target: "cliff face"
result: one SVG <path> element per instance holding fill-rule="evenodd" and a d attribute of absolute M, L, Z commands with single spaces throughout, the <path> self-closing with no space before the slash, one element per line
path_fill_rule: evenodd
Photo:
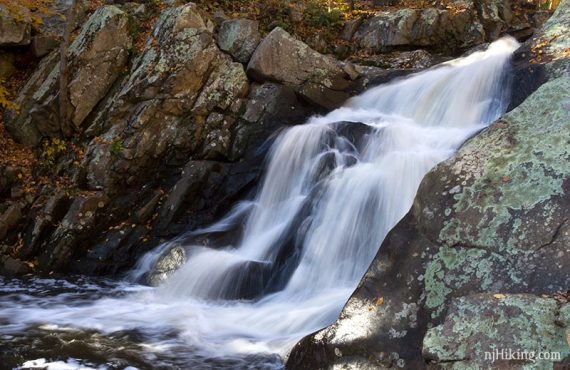
<path fill-rule="evenodd" d="M 2 236 L 4 269 L 8 273 L 23 273 L 33 266 L 41 270 L 109 274 L 134 263 L 136 257 L 165 238 L 175 236 L 189 227 L 204 226 L 225 211 L 233 201 L 247 196 L 256 183 L 268 141 L 281 127 L 303 122 L 306 116 L 320 107 L 303 102 L 296 94 L 294 86 L 278 79 L 258 78 L 255 83 L 246 76 L 247 61 L 260 40 L 256 23 L 228 21 L 220 26 L 224 32 L 219 33 L 211 21 L 202 17 L 194 4 L 166 8 L 154 19 L 143 6 L 128 4 L 120 8 L 112 5 L 97 9 L 83 25 L 69 49 L 69 100 L 64 102 L 71 126 L 67 128 L 61 118 L 59 49 L 46 56 L 21 90 L 15 102 L 19 109 L 6 110 L 4 116 L 5 128 L 14 139 L 35 151 L 39 157 L 25 177 L 23 168 L 2 165 Z M 353 82 L 335 60 L 329 59 L 336 78 L 346 78 L 345 89 Z M 153 23 L 148 35 L 137 33 L 136 24 L 144 21 Z M 297 56 L 296 64 L 303 64 L 311 54 Z"/>
<path fill-rule="evenodd" d="M 566 0 L 538 34 L 524 46 L 517 56 L 518 60 L 534 58 L 531 63 L 515 65 L 514 96 L 528 95 L 534 88 L 519 83 L 543 84 L 519 106 L 465 144 L 454 157 L 436 167 L 424 178 L 411 211 L 388 235 L 364 278 L 334 324 L 305 338 L 295 347 L 288 361 L 288 368 L 324 369 L 331 368 L 361 369 L 384 368 L 490 368 L 484 353 L 493 351 L 500 342 L 500 347 L 531 351 L 556 351 L 561 353 L 562 364 L 568 364 L 570 353 L 566 341 L 568 332 L 567 297 L 554 294 L 567 291 L 569 284 L 570 187 L 568 162 L 570 158 L 570 71 L 568 62 L 570 3 Z M 515 360 L 500 363 L 507 368 L 524 368 Z M 554 362 L 540 361 L 533 366 L 553 368 Z M 535 81 L 537 70 L 543 79 Z"/>
<path fill-rule="evenodd" d="M 278 26 L 263 37 L 258 22 L 244 19 L 208 18 L 197 5 L 172 2 L 162 9 L 122 1 L 97 9 L 88 17 L 79 17 L 77 35 L 69 50 L 69 100 L 60 103 L 58 39 L 9 19 L 0 18 L 0 47 L 10 51 L 0 56 L 0 68 L 22 47 L 43 59 L 15 98 L 18 109 L 7 109 L 2 116 L 7 131 L 26 153 L 35 153 L 36 159 L 24 165 L 22 160 L 11 163 L 0 157 L 0 273 L 7 275 L 49 271 L 113 275 L 131 266 L 142 253 L 188 229 L 206 225 L 227 211 L 234 201 L 248 197 L 256 186 L 268 145 L 283 127 L 303 123 L 309 115 L 338 107 L 354 92 L 431 65 L 509 32 L 523 40 L 545 19 L 540 11 L 528 17 L 512 12 L 511 1 L 454 1 L 456 8 L 401 9 L 347 22 L 341 37 L 351 47 L 335 48 L 336 55 L 355 53 L 348 60 L 366 63 L 366 67 L 321 54 Z M 569 61 L 570 2 L 565 0 L 553 17 L 514 55 L 512 111 L 465 145 L 455 156 L 429 173 L 422 183 L 414 207 L 385 240 L 372 265 L 335 324 L 301 340 L 287 362 L 290 368 L 417 368 L 478 367 L 490 345 L 514 330 L 512 348 L 558 350 L 567 357 L 564 336 L 569 325 L 566 298 L 551 294 L 568 289 L 570 214 L 568 160 L 570 96 Z M 516 315 L 516 325 L 498 326 L 496 332 L 486 331 L 489 318 L 502 323 Z M 213 235 L 198 241 L 215 247 L 225 236 Z M 70 114 L 69 127 L 60 118 L 61 103 Z M 62 24 L 52 19 L 49 32 L 62 33 Z M 11 142 L 0 150 L 5 155 L 16 145 Z"/>

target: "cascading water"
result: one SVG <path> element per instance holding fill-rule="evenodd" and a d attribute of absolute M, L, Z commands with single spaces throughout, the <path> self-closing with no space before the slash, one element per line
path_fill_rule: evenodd
<path fill-rule="evenodd" d="M 291 128 L 278 138 L 272 149 L 263 185 L 254 201 L 240 204 L 225 220 L 201 232 L 219 231 L 245 218 L 239 240 L 217 249 L 185 245 L 188 261 L 163 284 L 156 288 L 138 288 L 122 297 L 99 298 L 90 302 L 71 302 L 64 297 L 31 297 L 5 302 L 0 305 L 0 321 L 8 323 L 0 332 L 13 333 L 33 323 L 49 323 L 62 326 L 96 329 L 106 333 L 128 330 L 143 332 L 148 351 L 180 353 L 190 350 L 196 358 L 230 357 L 251 353 L 276 353 L 285 356 L 293 344 L 303 336 L 333 322 L 370 264 L 386 234 L 409 210 L 422 177 L 439 162 L 449 157 L 465 140 L 506 111 L 506 69 L 509 57 L 519 44 L 507 37 L 492 44 L 487 51 L 475 53 L 391 84 L 373 88 L 326 116 L 313 118 L 306 124 Z M 134 275 L 141 276 L 150 269 L 160 253 L 155 252 L 142 259 Z M 208 361 L 194 363 L 194 368 L 208 368 Z M 161 248 L 183 243 L 183 237 Z"/>

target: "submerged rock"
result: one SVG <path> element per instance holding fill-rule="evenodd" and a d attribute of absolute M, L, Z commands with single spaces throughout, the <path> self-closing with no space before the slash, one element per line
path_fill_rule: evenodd
<path fill-rule="evenodd" d="M 180 268 L 186 261 L 186 253 L 184 248 L 180 246 L 177 246 L 170 249 L 159 258 L 154 267 L 147 278 L 147 282 L 152 286 L 157 286 L 164 282 L 170 276 Z"/>
<path fill-rule="evenodd" d="M 505 294 L 516 293 L 542 294 L 566 291 L 570 283 L 570 260 L 567 248 L 570 242 L 570 169 L 567 165 L 570 127 L 570 78 L 559 78 L 544 85 L 521 105 L 464 145 L 454 157 L 436 167 L 423 180 L 412 210 L 387 236 L 370 268 L 334 324 L 304 339 L 292 350 L 287 367 L 298 369 L 326 369 L 344 366 L 355 370 L 386 366 L 423 369 L 422 340 L 428 328 L 443 323 L 444 327 L 430 334 L 426 350 L 436 366 L 444 366 L 449 358 L 432 355 L 445 343 L 461 343 L 460 334 L 444 329 L 453 324 L 446 322 L 451 302 L 457 298 L 479 293 Z M 492 330 L 508 330 L 508 336 L 524 337 L 529 329 L 500 322 L 488 322 Z M 561 330 L 549 337 L 559 349 L 566 339 Z M 486 305 L 475 306 L 472 318 L 475 327 L 485 324 L 477 321 Z M 469 348 L 470 353 L 483 358 L 483 347 Z M 525 349 L 541 343 L 529 341 Z M 459 316 L 452 311 L 449 321 Z"/>

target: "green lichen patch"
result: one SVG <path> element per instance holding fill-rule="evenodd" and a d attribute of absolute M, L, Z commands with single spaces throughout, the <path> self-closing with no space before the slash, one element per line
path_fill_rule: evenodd
<path fill-rule="evenodd" d="M 497 252 L 516 255 L 525 250 L 530 249 L 549 237 L 562 213 L 566 212 L 560 205 L 560 198 L 566 196 L 564 181 L 569 178 L 570 140 L 570 78 L 560 78 L 544 85 L 518 108 L 504 117 L 498 125 L 476 137 L 463 147 L 449 170 L 459 169 L 457 179 L 463 185 L 461 191 L 453 195 L 452 212 L 446 212 L 447 217 L 438 237 L 447 246 L 464 243 L 490 249 Z"/>
<path fill-rule="evenodd" d="M 558 320 L 560 308 L 555 300 L 528 295 L 482 294 L 469 296 L 453 300 L 444 323 L 429 330 L 424 340 L 423 347 L 424 356 L 429 360 L 439 362 L 446 361 L 454 363 L 452 369 L 491 369 L 501 365 L 507 368 L 552 369 L 557 360 L 538 360 L 538 352 L 554 352 L 560 354 L 560 360 L 570 355 L 570 349 L 566 342 L 566 332 Z M 530 354 L 522 360 L 509 360 L 502 357 L 492 360 L 491 353 L 503 350 Z M 561 308 L 566 311 L 568 305 Z"/>

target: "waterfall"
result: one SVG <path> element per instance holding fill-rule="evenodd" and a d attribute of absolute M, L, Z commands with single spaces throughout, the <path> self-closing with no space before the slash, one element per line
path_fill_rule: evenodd
<path fill-rule="evenodd" d="M 504 38 L 490 45 L 486 51 L 480 51 L 389 84 L 372 88 L 325 116 L 313 117 L 305 124 L 293 127 L 282 133 L 272 147 L 261 188 L 253 201 L 241 203 L 221 222 L 197 233 L 225 230 L 231 224 L 240 228 L 239 237 L 230 244 L 212 248 L 188 244 L 181 237 L 166 246 L 183 244 L 188 261 L 159 287 L 132 293 L 120 298 L 102 298 L 90 304 L 71 307 L 56 304 L 42 309 L 21 305 L 12 310 L 0 309 L 0 317 L 19 322 L 47 322 L 112 331 L 130 329 L 153 331 L 163 327 L 175 328 L 181 341 L 204 355 L 271 352 L 286 355 L 291 346 L 302 337 L 335 321 L 348 298 L 366 271 L 387 233 L 409 210 L 423 176 L 438 163 L 450 157 L 463 142 L 503 114 L 508 104 L 506 70 L 510 55 L 519 45 L 511 38 Z M 167 248 L 163 247 L 142 259 L 135 274 L 139 276 L 151 269 L 158 256 Z"/>

